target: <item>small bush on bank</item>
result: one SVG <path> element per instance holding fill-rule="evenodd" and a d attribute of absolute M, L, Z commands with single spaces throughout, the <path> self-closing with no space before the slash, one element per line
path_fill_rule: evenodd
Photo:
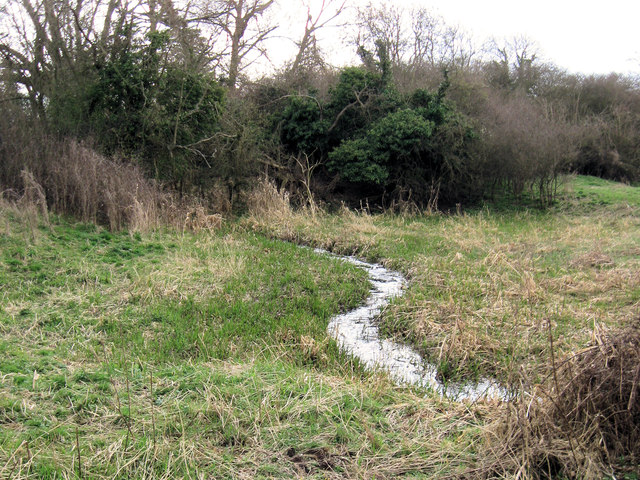
<path fill-rule="evenodd" d="M 557 184 L 560 176 L 567 171 L 577 154 L 580 131 L 579 129 L 523 96 L 504 96 L 496 95 L 488 98 L 480 119 L 483 131 L 475 154 L 481 156 L 483 165 L 480 170 L 485 178 L 485 183 L 507 187 L 514 196 L 518 197 L 526 190 L 532 191 L 543 206 L 551 204 L 555 198 Z"/>

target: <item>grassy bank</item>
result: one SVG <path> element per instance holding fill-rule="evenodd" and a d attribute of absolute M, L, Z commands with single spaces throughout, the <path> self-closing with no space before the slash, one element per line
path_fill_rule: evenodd
<path fill-rule="evenodd" d="M 428 359 L 437 364 L 443 377 L 492 375 L 506 381 L 522 368 L 534 370 L 550 359 L 550 336 L 558 356 L 585 346 L 596 326 L 622 326 L 637 318 L 640 307 L 640 189 L 589 177 L 579 177 L 570 181 L 557 205 L 547 210 L 527 210 L 496 213 L 489 208 L 452 216 L 439 215 L 421 216 L 376 215 L 348 212 L 314 218 L 303 214 L 280 214 L 275 217 L 252 217 L 246 222 L 272 236 L 321 246 L 340 252 L 355 252 L 370 259 L 379 260 L 408 275 L 409 286 L 405 295 L 394 302 L 381 319 L 381 326 L 386 333 L 411 343 Z"/>
<path fill-rule="evenodd" d="M 293 240 L 378 260 L 405 273 L 410 281 L 404 296 L 394 301 L 379 319 L 384 333 L 415 345 L 448 378 L 491 374 L 505 381 L 544 375 L 553 350 L 557 357 L 584 348 L 595 330 L 631 324 L 640 309 L 640 189 L 589 178 L 576 178 L 554 209 L 507 212 L 488 208 L 459 215 L 400 216 L 353 213 L 294 212 L 277 190 L 263 192 L 254 214 L 236 223 L 198 232 L 111 233 L 99 227 L 40 214 L 35 210 L 0 203 L 0 478 L 479 478 L 497 474 L 489 449 L 503 444 L 495 403 L 464 404 L 433 397 L 423 392 L 394 386 L 385 376 L 366 372 L 327 337 L 326 326 L 331 316 L 363 301 L 369 286 L 364 272 L 348 264 L 275 239 Z M 518 469 L 507 465 L 504 475 L 516 477 Z"/>

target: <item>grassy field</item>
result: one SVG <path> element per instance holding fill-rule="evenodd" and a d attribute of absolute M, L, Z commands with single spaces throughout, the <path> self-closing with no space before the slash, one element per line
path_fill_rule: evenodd
<path fill-rule="evenodd" d="M 506 382 L 525 371 L 529 377 L 544 372 L 550 356 L 550 337 L 557 355 L 583 348 L 595 329 L 632 323 L 640 308 L 640 189 L 589 178 L 573 179 L 556 208 L 496 214 L 489 208 L 454 216 L 398 216 L 343 212 L 331 215 L 294 212 L 276 193 L 272 207 L 214 231 L 189 232 L 117 233 L 51 216 L 50 222 L 28 209 L 0 203 L 0 478 L 453 478 L 482 471 L 485 430 L 497 410 L 493 403 L 460 403 L 394 385 L 384 376 L 364 372 L 355 360 L 339 353 L 325 331 L 330 316 L 362 302 L 369 286 L 365 274 L 357 268 L 276 239 L 292 240 L 378 260 L 405 273 L 410 281 L 405 296 L 394 301 L 379 319 L 384 333 L 415 345 L 448 378 L 492 375 Z"/>
<path fill-rule="evenodd" d="M 443 406 L 440 401 L 422 402 L 419 394 L 398 390 L 385 379 L 369 376 L 327 338 L 326 329 L 330 316 L 360 303 L 368 293 L 366 273 L 346 263 L 231 226 L 215 232 L 134 234 L 109 232 L 94 226 L 54 218 L 46 225 L 43 218 L 5 204 L 0 209 L 0 478 L 289 478 L 294 476 L 383 478 L 405 473 L 464 469 L 476 438 L 475 417 L 467 408 Z"/>

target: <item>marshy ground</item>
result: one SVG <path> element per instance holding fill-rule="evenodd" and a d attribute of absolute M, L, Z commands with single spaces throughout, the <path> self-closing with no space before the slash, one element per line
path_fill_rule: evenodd
<path fill-rule="evenodd" d="M 488 426 L 495 420 L 496 404 L 454 402 L 420 390 L 395 386 L 385 375 L 368 372 L 337 349 L 325 330 L 331 316 L 360 304 L 369 292 L 366 274 L 359 268 L 279 240 L 290 240 L 376 260 L 403 272 L 410 280 L 404 296 L 396 299 L 380 318 L 381 331 L 413 345 L 449 379 L 493 376 L 505 384 L 544 381 L 552 354 L 559 358 L 585 348 L 596 331 L 626 327 L 637 319 L 640 306 L 640 189 L 584 177 L 572 179 L 557 205 L 547 210 L 490 207 L 456 215 L 374 215 L 344 211 L 333 214 L 296 212 L 275 197 L 274 207 L 213 230 L 189 232 L 118 233 L 2 203 L 0 214 L 0 477 L 18 478 L 439 478 L 488 474 L 484 468 Z M 622 473 L 633 479 L 633 466 Z"/>

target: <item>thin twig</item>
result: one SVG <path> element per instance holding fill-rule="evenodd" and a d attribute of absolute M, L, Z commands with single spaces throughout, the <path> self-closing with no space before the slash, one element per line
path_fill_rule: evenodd
<path fill-rule="evenodd" d="M 153 387 L 153 373 L 151 370 L 150 375 L 150 395 L 151 409 L 152 429 L 153 435 L 153 439 L 154 459 L 156 452 L 156 432 L 155 419 L 154 410 Z"/>
<path fill-rule="evenodd" d="M 76 444 L 78 463 L 78 474 L 80 479 L 84 478 L 83 477 L 82 470 L 82 464 L 80 448 L 79 439 L 79 434 L 77 424 L 75 428 Z"/>

